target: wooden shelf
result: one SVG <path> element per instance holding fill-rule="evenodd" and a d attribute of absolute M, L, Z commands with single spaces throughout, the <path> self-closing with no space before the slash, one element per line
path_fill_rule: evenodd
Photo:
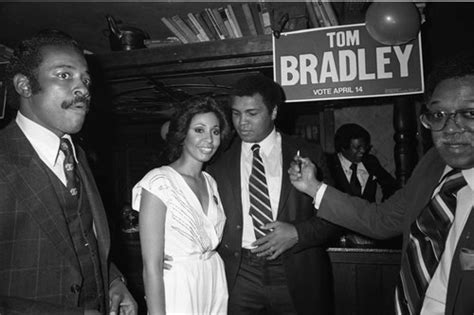
<path fill-rule="evenodd" d="M 117 80 L 151 76 L 155 78 L 160 78 L 201 74 L 210 72 L 214 73 L 245 70 L 256 70 L 264 68 L 271 68 L 273 63 L 271 34 L 258 36 L 179 45 L 117 52 L 103 55 L 93 55 L 89 57 L 98 62 L 106 80 L 110 82 Z"/>

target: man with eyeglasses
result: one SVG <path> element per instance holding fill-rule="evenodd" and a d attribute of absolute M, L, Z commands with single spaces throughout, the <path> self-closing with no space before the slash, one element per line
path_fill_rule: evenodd
<path fill-rule="evenodd" d="M 420 117 L 424 127 L 431 130 L 434 148 L 428 151 L 417 166 L 406 186 L 383 203 L 371 204 L 360 198 L 349 196 L 315 179 L 314 166 L 308 159 L 303 158 L 301 170 L 295 162 L 289 170 L 291 181 L 296 188 L 313 197 L 320 217 L 373 238 L 386 238 L 400 233 L 404 235 L 399 279 L 395 291 L 395 310 L 397 314 L 439 315 L 444 314 L 474 314 L 474 213 L 472 209 L 474 205 L 474 52 L 460 54 L 441 64 L 430 75 L 426 90 L 427 110 Z"/>

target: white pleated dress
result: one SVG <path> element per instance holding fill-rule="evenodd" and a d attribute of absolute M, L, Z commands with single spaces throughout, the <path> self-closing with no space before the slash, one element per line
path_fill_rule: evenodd
<path fill-rule="evenodd" d="M 226 218 L 222 206 L 215 181 L 208 173 L 203 172 L 206 181 L 209 194 L 209 204 L 206 216 L 197 197 L 179 173 L 169 166 L 165 166 L 151 170 L 134 188 L 132 192 L 132 207 L 139 211 L 142 189 L 145 189 L 161 199 L 167 207 L 165 227 L 165 238 L 164 251 L 166 255 L 172 256 L 173 260 L 169 262 L 173 268 L 164 271 L 164 283 L 167 314 L 226 314 L 228 295 L 223 261 L 215 250 L 221 239 Z"/>

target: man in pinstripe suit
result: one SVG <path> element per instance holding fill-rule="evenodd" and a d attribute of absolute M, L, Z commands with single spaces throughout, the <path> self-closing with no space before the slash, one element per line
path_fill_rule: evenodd
<path fill-rule="evenodd" d="M 8 71 L 14 88 L 19 98 L 19 110 L 15 119 L 0 133 L 0 314 L 125 314 L 137 314 L 136 303 L 126 287 L 121 273 L 109 260 L 110 239 L 105 211 L 83 150 L 72 144 L 71 134 L 77 133 L 82 127 L 90 102 L 89 90 L 91 81 L 86 61 L 80 48 L 74 40 L 62 32 L 50 30 L 40 32 L 30 39 L 22 42 L 11 59 Z"/>

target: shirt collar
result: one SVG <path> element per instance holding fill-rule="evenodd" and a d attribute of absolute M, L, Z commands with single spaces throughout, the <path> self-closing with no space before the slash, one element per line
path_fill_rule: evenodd
<path fill-rule="evenodd" d="M 474 190 L 474 168 L 470 168 L 470 169 L 463 170 L 462 173 L 464 177 L 465 178 L 468 185 L 473 192 Z"/>
<path fill-rule="evenodd" d="M 340 151 L 339 153 L 337 153 L 339 159 L 344 170 L 345 169 L 350 169 L 352 162 L 347 159 Z"/>
<path fill-rule="evenodd" d="M 242 150 L 246 153 L 251 152 L 251 147 L 255 144 L 259 144 L 260 146 L 260 153 L 266 155 L 264 156 L 268 156 L 274 147 L 276 144 L 277 146 L 278 140 L 277 133 L 275 128 L 273 128 L 272 132 L 265 138 L 261 141 L 257 143 L 242 142 Z"/>
<path fill-rule="evenodd" d="M 350 169 L 350 166 L 354 163 L 348 160 L 340 151 L 338 154 L 339 160 L 340 160 L 343 167 L 343 168 Z M 362 162 L 357 162 L 359 163 L 355 163 L 358 167 L 358 169 L 363 165 Z"/>
<path fill-rule="evenodd" d="M 60 138 L 51 131 L 23 115 L 19 110 L 16 117 L 16 122 L 29 141 L 38 153 L 45 158 L 50 165 L 55 165 L 57 161 L 58 153 L 59 155 Z M 72 144 L 74 159 L 78 162 L 74 145 L 72 139 L 70 135 L 67 134 L 62 137 L 67 138 Z"/>
<path fill-rule="evenodd" d="M 341 163 L 341 165 L 344 171 L 350 171 L 352 172 L 351 168 L 350 168 L 353 162 L 352 162 L 345 157 L 340 151 L 337 155 Z M 368 172 L 363 163 L 361 162 L 360 162 L 354 164 L 357 164 L 357 172 L 368 173 Z"/>

